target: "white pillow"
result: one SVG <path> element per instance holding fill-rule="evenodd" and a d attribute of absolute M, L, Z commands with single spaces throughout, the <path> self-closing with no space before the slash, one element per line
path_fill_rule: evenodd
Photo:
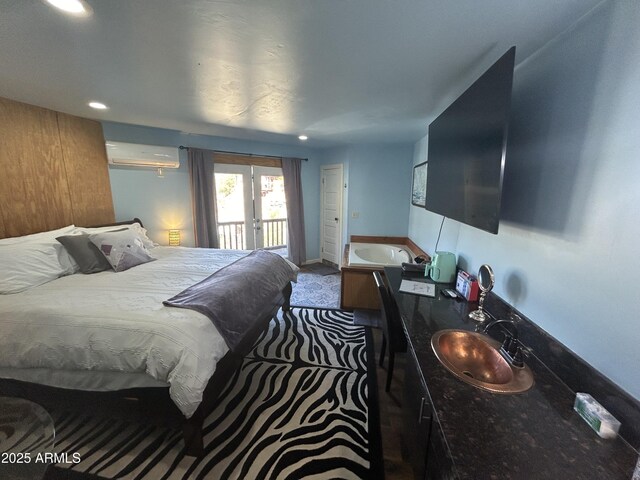
<path fill-rule="evenodd" d="M 33 241 L 16 244 L 0 244 L 0 294 L 17 293 L 48 282 L 73 272 L 70 264 L 63 265 L 60 259 L 63 253 L 68 256 L 60 244 L 56 245 L 46 240 L 41 241 Z"/>
<path fill-rule="evenodd" d="M 141 239 L 146 249 L 157 247 L 159 244 L 150 239 L 147 234 L 147 229 L 143 228 L 139 223 L 135 222 L 129 226 L 131 230 L 137 233 Z"/>
<path fill-rule="evenodd" d="M 138 223 L 136 222 L 132 224 L 126 224 L 114 226 L 100 227 L 89 228 L 81 227 L 78 229 L 83 233 L 90 234 L 94 234 L 115 231 L 124 229 L 128 229 L 136 233 L 142 242 L 145 248 L 149 249 L 158 246 L 158 244 L 152 241 L 147 235 L 147 230 Z"/>
<path fill-rule="evenodd" d="M 10 245 L 19 244 L 36 241 L 37 242 L 45 240 L 53 240 L 55 244 L 55 237 L 71 234 L 77 229 L 74 225 L 69 225 L 69 226 L 54 230 L 32 234 L 24 236 L 0 239 L 0 246 L 5 245 Z"/>
<path fill-rule="evenodd" d="M 32 243 L 48 244 L 54 248 L 63 271 L 63 275 L 75 273 L 79 271 L 79 266 L 64 248 L 60 248 L 60 246 L 56 240 L 57 236 L 79 234 L 78 228 L 73 225 L 70 225 L 59 229 L 43 232 L 17 237 L 13 237 L 0 240 L 0 247 L 10 245 L 24 245 Z"/>

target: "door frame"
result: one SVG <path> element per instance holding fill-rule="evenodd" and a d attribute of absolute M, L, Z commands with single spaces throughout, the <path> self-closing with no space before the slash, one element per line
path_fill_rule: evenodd
<path fill-rule="evenodd" d="M 324 216 L 325 195 L 324 188 L 325 170 L 338 169 L 339 181 L 338 210 L 339 214 L 338 219 L 338 228 L 337 226 L 338 236 L 336 258 L 338 261 L 338 267 L 340 267 L 343 248 L 343 228 L 344 224 L 343 219 L 344 214 L 343 210 L 344 204 L 344 167 L 342 163 L 338 164 L 321 165 L 320 180 L 321 201 L 320 206 L 320 261 L 324 261 L 324 250 L 323 246 L 324 242 Z"/>

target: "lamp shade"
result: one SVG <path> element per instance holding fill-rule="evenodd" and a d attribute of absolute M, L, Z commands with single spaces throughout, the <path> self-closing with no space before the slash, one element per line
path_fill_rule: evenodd
<path fill-rule="evenodd" d="M 170 229 L 169 232 L 169 246 L 179 246 L 180 244 L 180 230 L 174 229 Z"/>

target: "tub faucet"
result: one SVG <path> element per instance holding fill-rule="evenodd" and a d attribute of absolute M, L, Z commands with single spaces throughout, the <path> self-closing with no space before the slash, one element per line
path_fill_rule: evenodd
<path fill-rule="evenodd" d="M 516 324 L 513 320 L 498 319 L 491 322 L 484 327 L 483 333 L 488 335 L 488 331 L 496 325 L 501 324 L 505 327 L 503 332 L 504 338 L 499 351 L 500 353 L 510 365 L 516 368 L 523 368 L 524 366 L 522 348 L 518 340 L 518 332 Z"/>

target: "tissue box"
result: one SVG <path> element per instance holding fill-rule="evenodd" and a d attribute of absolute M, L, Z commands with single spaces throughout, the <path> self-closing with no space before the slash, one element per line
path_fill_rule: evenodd
<path fill-rule="evenodd" d="M 590 395 L 586 393 L 577 393 L 574 405 L 574 409 L 601 438 L 615 438 L 621 425 L 619 421 L 616 419 Z"/>

